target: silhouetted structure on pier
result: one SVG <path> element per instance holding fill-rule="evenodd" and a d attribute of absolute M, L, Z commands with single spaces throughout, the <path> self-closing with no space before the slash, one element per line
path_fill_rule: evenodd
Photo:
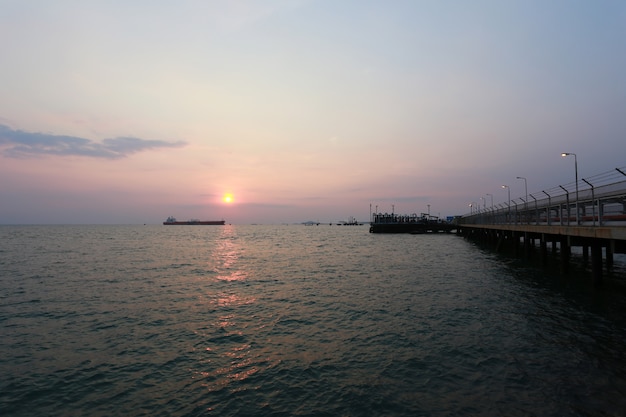
<path fill-rule="evenodd" d="M 411 233 L 416 234 L 423 233 L 450 232 L 456 229 L 456 225 L 449 222 L 440 220 L 438 217 L 422 213 L 420 217 L 417 214 L 405 215 L 382 213 L 374 213 L 372 216 L 370 230 L 371 233 Z"/>

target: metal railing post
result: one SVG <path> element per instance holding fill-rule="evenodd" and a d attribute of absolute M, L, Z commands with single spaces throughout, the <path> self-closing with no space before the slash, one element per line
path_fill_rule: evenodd
<path fill-rule="evenodd" d="M 547 219 L 547 225 L 551 225 L 551 197 L 547 192 L 542 190 L 543 193 L 547 196 L 548 196 L 548 205 L 546 217 Z"/>
<path fill-rule="evenodd" d="M 583 178 L 582 177 L 582 181 L 589 185 L 591 187 L 592 195 L 592 214 L 593 226 L 597 225 L 596 224 L 595 215 L 595 200 L 594 187 L 590 182 Z"/>
<path fill-rule="evenodd" d="M 569 227 L 570 223 L 570 218 L 571 214 L 570 211 L 569 196 L 569 192 L 565 188 L 560 185 L 559 186 L 560 188 L 564 190 L 566 194 L 567 220 L 567 224 Z M 562 211 L 560 208 L 560 224 L 563 225 L 563 220 Z"/>
<path fill-rule="evenodd" d="M 538 207 L 537 200 L 531 193 L 530 196 L 530 197 L 534 199 L 535 205 L 535 224 L 538 225 L 539 223 L 539 211 Z"/>

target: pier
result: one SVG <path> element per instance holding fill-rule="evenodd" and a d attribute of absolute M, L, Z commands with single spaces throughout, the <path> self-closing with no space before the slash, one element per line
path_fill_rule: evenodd
<path fill-rule="evenodd" d="M 371 216 L 370 233 L 409 233 L 413 234 L 430 233 L 445 232 L 450 233 L 458 227 L 450 222 L 440 220 L 438 217 L 423 213 L 419 217 L 417 214 L 405 215 L 401 215 L 393 213 L 375 213 Z"/>
<path fill-rule="evenodd" d="M 626 253 L 626 167 L 620 168 L 570 184 L 516 198 L 489 208 L 484 203 L 482 208 L 471 205 L 471 212 L 456 219 L 457 225 L 457 233 L 469 239 L 477 240 L 492 246 L 497 251 L 506 246 L 520 256 L 531 257 L 538 253 L 544 263 L 548 261 L 548 253 L 559 254 L 561 271 L 566 275 L 569 269 L 572 247 L 580 247 L 585 261 L 591 255 L 591 266 L 594 283 L 599 286 L 602 282 L 604 269 L 610 270 L 613 266 L 613 258 L 616 253 Z"/>

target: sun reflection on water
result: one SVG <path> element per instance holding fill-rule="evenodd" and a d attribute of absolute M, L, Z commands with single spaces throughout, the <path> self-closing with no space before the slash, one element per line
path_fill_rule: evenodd
<path fill-rule="evenodd" d="M 225 281 L 242 281 L 247 279 L 248 275 L 246 271 L 240 268 L 239 259 L 244 251 L 232 226 L 225 226 L 218 240 L 216 249 L 214 256 L 215 268 L 217 272 L 217 279 Z"/>
<path fill-rule="evenodd" d="M 207 283 L 205 297 L 205 305 L 208 319 L 202 332 L 203 342 L 203 354 L 194 373 L 195 377 L 201 380 L 201 384 L 212 392 L 226 388 L 234 391 L 244 388 L 239 383 L 262 371 L 263 367 L 253 353 L 253 348 L 249 340 L 249 306 L 257 301 L 256 296 L 247 292 L 248 287 L 244 282 L 251 277 L 243 260 L 245 247 L 235 227 L 225 226 L 221 230 L 209 259 L 212 280 Z"/>

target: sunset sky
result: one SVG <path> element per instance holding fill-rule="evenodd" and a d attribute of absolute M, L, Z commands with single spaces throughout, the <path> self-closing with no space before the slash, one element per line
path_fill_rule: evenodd
<path fill-rule="evenodd" d="M 425 212 L 445 216 L 469 213 L 468 204 L 492 194 L 496 203 L 508 199 L 502 184 L 510 185 L 511 197 L 524 195 L 524 176 L 530 193 L 574 182 L 574 159 L 560 157 L 561 152 L 576 152 L 580 179 L 626 165 L 626 2 L 620 0 L 488 1 L 238 0 L 232 1 L 0 0 L 0 224 L 82 223 L 127 224 L 160 223 L 170 214 L 180 219 L 222 219 L 235 224 L 368 219 L 370 208 L 407 214 Z"/>

